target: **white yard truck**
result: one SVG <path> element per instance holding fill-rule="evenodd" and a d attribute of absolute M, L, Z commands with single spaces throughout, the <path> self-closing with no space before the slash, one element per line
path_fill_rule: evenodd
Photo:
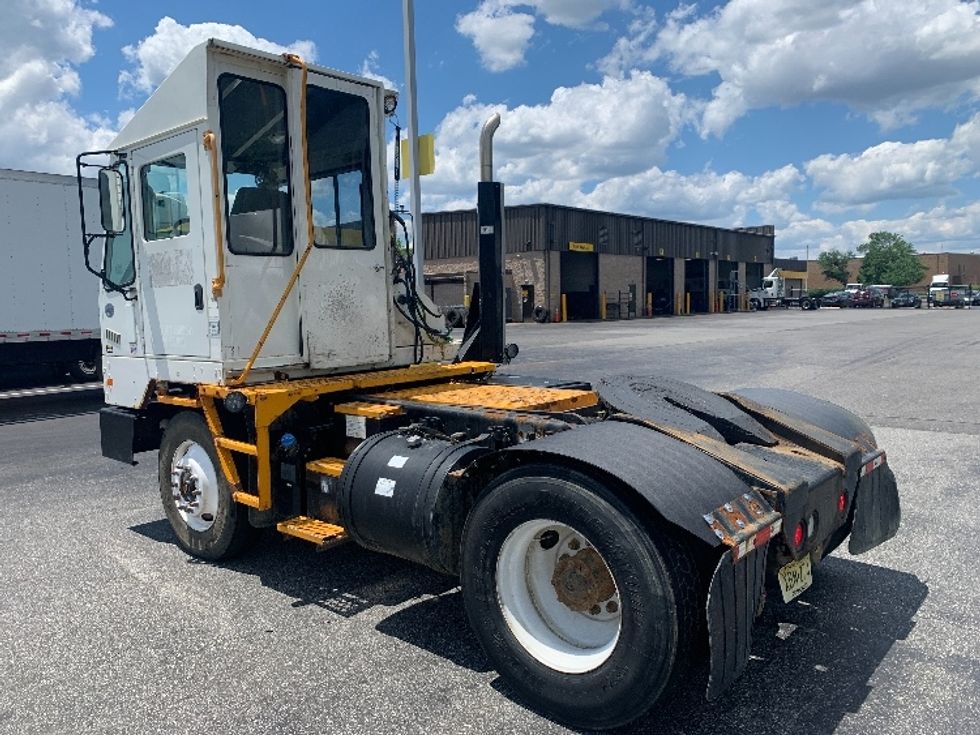
<path fill-rule="evenodd" d="M 763 281 L 760 288 L 753 289 L 748 292 L 749 306 L 754 310 L 765 310 L 771 307 L 781 306 L 785 307 L 798 306 L 804 310 L 811 310 L 820 308 L 820 302 L 819 298 L 810 297 L 805 291 L 798 289 L 794 291 L 788 285 L 779 268 L 775 268 Z"/>
<path fill-rule="evenodd" d="M 444 318 L 423 294 L 413 266 L 392 235 L 403 224 L 386 206 L 385 119 L 397 102 L 378 82 L 214 40 L 193 49 L 104 152 L 79 157 L 80 169 L 99 172 L 102 228 L 85 234 L 92 261 L 99 262 L 106 402 L 100 418 L 103 455 L 131 464 L 136 453 L 157 451 L 160 499 L 179 545 L 193 556 L 216 561 L 244 551 L 265 527 L 325 549 L 344 542 L 409 559 L 459 579 L 467 615 L 491 662 L 526 702 L 562 722 L 586 729 L 617 727 L 642 715 L 686 676 L 692 662 L 705 661 L 707 697 L 718 697 L 750 660 L 752 626 L 769 580 L 790 600 L 811 584 L 813 566 L 846 539 L 857 554 L 894 536 L 900 520 L 896 481 L 866 422 L 844 409 L 794 392 L 756 388 L 717 394 L 659 376 L 608 377 L 599 382 L 522 379 L 496 370 L 517 351 L 504 341 L 503 186 L 493 180 L 492 137 L 500 116 L 490 118 L 481 136 L 478 196 L 479 289 L 473 291 L 462 341 L 449 341 Z"/>
<path fill-rule="evenodd" d="M 4 304 L 0 312 L 0 376 L 47 364 L 80 380 L 94 380 L 99 376 L 101 349 L 96 283 L 87 274 L 80 252 L 79 195 L 86 197 L 89 210 L 96 212 L 98 197 L 95 179 L 84 179 L 80 190 L 74 177 L 0 169 L 0 221 L 3 225 L 3 245 L 0 249 L 0 290 Z"/>

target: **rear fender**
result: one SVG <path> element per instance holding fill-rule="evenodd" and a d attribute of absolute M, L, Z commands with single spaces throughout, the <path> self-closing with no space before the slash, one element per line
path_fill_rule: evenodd
<path fill-rule="evenodd" d="M 559 459 L 559 463 L 599 472 L 630 489 L 662 519 L 696 539 L 702 549 L 715 550 L 716 563 L 706 592 L 706 620 L 710 651 L 710 673 L 707 696 L 714 700 L 745 670 L 751 648 L 751 632 L 763 590 L 769 537 L 778 532 L 781 518 L 758 492 L 744 483 L 730 469 L 696 449 L 670 437 L 635 424 L 610 421 L 585 426 L 511 447 L 500 454 L 515 461 Z"/>

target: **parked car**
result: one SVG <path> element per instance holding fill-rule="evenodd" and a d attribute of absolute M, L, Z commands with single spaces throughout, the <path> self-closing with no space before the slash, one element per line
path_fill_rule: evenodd
<path fill-rule="evenodd" d="M 872 302 L 872 307 L 877 308 L 883 308 L 884 306 L 889 287 L 883 287 L 869 286 L 866 290 L 870 297 Z"/>
<path fill-rule="evenodd" d="M 856 309 L 869 309 L 875 306 L 875 299 L 870 291 L 860 290 L 851 294 L 851 301 L 850 306 L 852 306 Z"/>
<path fill-rule="evenodd" d="M 902 292 L 891 299 L 890 304 L 891 308 L 907 307 L 914 308 L 921 308 L 922 302 L 922 298 L 914 293 L 908 292 Z"/>
<path fill-rule="evenodd" d="M 842 290 L 828 293 L 822 296 L 820 300 L 821 306 L 842 307 L 847 307 L 851 305 L 853 293 L 849 291 Z"/>

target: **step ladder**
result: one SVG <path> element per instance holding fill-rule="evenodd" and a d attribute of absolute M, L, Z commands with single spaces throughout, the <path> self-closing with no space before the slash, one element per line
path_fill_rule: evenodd
<path fill-rule="evenodd" d="M 329 522 L 305 516 L 296 516 L 283 520 L 277 524 L 277 530 L 288 536 L 302 539 L 314 544 L 318 550 L 324 550 L 340 544 L 348 540 L 349 536 L 343 527 Z M 335 480 L 339 478 L 345 464 L 345 460 L 338 458 L 321 458 L 307 463 L 307 472 Z"/>

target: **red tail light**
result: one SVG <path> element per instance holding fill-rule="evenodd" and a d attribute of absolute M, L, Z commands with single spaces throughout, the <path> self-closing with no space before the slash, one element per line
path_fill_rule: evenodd
<path fill-rule="evenodd" d="M 837 507 L 839 513 L 844 513 L 846 509 L 847 505 L 847 496 L 845 492 L 841 492 L 838 498 Z"/>
<path fill-rule="evenodd" d="M 801 548 L 806 538 L 806 528 L 804 523 L 800 521 L 794 529 L 792 541 L 795 548 Z"/>

